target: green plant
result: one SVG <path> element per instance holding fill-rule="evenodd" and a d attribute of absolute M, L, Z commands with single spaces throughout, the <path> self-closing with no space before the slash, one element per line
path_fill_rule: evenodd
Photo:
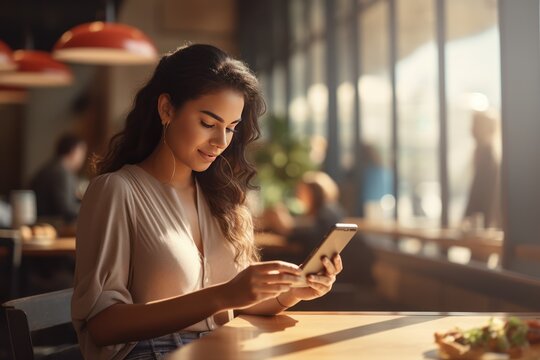
<path fill-rule="evenodd" d="M 260 140 L 254 144 L 250 152 L 252 159 L 255 163 L 258 171 L 257 182 L 261 189 L 260 194 L 264 207 L 272 206 L 278 202 L 283 202 L 289 206 L 294 213 L 295 207 L 293 200 L 295 186 L 306 171 L 314 170 L 315 166 L 310 157 L 310 145 L 308 139 L 301 139 L 292 135 L 289 129 L 286 118 L 270 115 L 266 119 L 269 132 L 267 138 Z"/>

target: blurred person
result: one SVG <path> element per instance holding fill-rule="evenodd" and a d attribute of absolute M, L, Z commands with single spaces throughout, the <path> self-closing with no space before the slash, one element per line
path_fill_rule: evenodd
<path fill-rule="evenodd" d="M 297 261 L 302 261 L 322 240 L 334 224 L 341 222 L 345 216 L 345 212 L 338 201 L 340 195 L 338 185 L 327 173 L 320 171 L 310 171 L 303 175 L 296 188 L 296 197 L 303 204 L 304 210 L 303 215 L 293 217 L 284 204 L 279 204 L 265 210 L 258 222 L 262 229 L 285 236 L 288 242 L 300 244 L 303 249 L 303 253 Z M 373 253 L 359 233 L 357 234 L 341 255 L 345 263 L 349 264 L 340 275 L 341 281 L 365 285 L 374 285 L 371 270 L 373 262 Z"/>
<path fill-rule="evenodd" d="M 233 314 L 274 315 L 303 300 L 315 299 L 329 292 L 342 266 L 340 256 L 324 260 L 325 270 L 309 277 L 307 288 L 291 288 L 300 278 L 299 266 L 281 261 L 261 262 L 254 241 L 252 219 L 246 208 L 246 194 L 256 170 L 246 159 L 246 146 L 259 137 L 258 119 L 265 109 L 257 79 L 244 63 L 233 59 L 217 48 L 209 45 L 193 45 L 180 48 L 162 57 L 149 81 L 137 93 L 132 109 L 127 116 L 124 130 L 112 138 L 107 155 L 95 163 L 99 175 L 91 181 L 83 200 L 77 228 L 77 258 L 72 306 L 72 317 L 83 355 L 89 359 L 155 359 L 202 336 L 231 319 Z"/>
<path fill-rule="evenodd" d="M 470 220 L 475 217 L 480 217 L 481 224 L 475 224 L 475 226 L 487 227 L 492 226 L 501 227 L 500 210 L 500 166 L 495 145 L 496 135 L 498 131 L 498 116 L 493 110 L 482 112 L 474 112 L 472 124 L 472 135 L 476 143 L 473 158 L 474 173 L 469 193 L 468 200 L 464 216 L 465 220 Z"/>
<path fill-rule="evenodd" d="M 362 179 L 361 194 L 358 205 L 363 208 L 357 209 L 359 213 L 363 213 L 367 217 L 376 217 L 383 218 L 384 214 L 381 205 L 381 199 L 386 195 L 392 195 L 393 191 L 392 187 L 393 181 L 392 171 L 388 168 L 384 166 L 381 157 L 374 145 L 363 142 L 361 145 L 363 165 L 362 170 Z"/>
<path fill-rule="evenodd" d="M 73 224 L 77 217 L 80 206 L 80 198 L 78 195 L 78 179 L 77 174 L 82 168 L 86 159 L 87 147 L 85 142 L 78 136 L 70 133 L 66 133 L 59 138 L 56 144 L 54 158 L 42 167 L 31 180 L 30 187 L 36 194 L 37 212 L 38 218 L 46 219 L 56 224 L 56 220 L 60 220 L 67 224 Z"/>
<path fill-rule="evenodd" d="M 296 197 L 301 203 L 304 210 L 302 216 L 293 217 L 284 204 L 278 204 L 264 211 L 261 221 L 261 226 L 265 229 L 287 237 L 289 241 L 298 242 L 308 248 L 315 246 L 332 226 L 344 217 L 344 212 L 338 202 L 339 196 L 339 190 L 337 185 L 333 179 L 326 173 L 319 171 L 309 171 L 304 174 L 296 187 Z"/>
<path fill-rule="evenodd" d="M 37 172 L 30 182 L 30 188 L 35 192 L 38 218 L 38 222 L 46 222 L 54 226 L 60 235 L 74 236 L 75 226 L 80 206 L 80 196 L 78 196 L 78 174 L 86 160 L 87 147 L 85 142 L 78 136 L 72 133 L 65 133 L 59 137 L 56 143 L 54 157 Z M 25 271 L 25 279 L 22 291 L 24 295 L 31 295 L 64 289 L 72 286 L 75 263 L 71 256 L 58 256 L 53 258 L 49 257 L 37 258 L 24 263 Z"/>

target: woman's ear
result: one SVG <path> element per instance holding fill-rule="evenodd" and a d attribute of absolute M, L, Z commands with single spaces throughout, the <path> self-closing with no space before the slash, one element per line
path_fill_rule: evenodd
<path fill-rule="evenodd" d="M 170 96 L 168 94 L 164 93 L 158 97 L 158 112 L 163 126 L 164 125 L 168 124 L 171 122 L 173 115 L 173 107 L 170 100 Z"/>

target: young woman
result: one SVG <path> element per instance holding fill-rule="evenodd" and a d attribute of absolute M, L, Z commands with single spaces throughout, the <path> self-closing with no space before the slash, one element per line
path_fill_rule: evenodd
<path fill-rule="evenodd" d="M 300 279 L 297 265 L 277 261 L 260 263 L 253 239 L 252 219 L 244 204 L 245 198 L 255 171 L 245 158 L 246 146 L 260 135 L 257 120 L 264 110 L 264 104 L 255 77 L 246 66 L 213 46 L 193 45 L 177 50 L 161 59 L 151 79 L 137 94 L 133 108 L 127 117 L 125 129 L 111 140 L 108 154 L 97 163 L 99 176 L 92 181 L 83 200 L 77 229 L 77 256 L 72 315 L 83 355 L 89 359 L 153 359 L 207 333 L 231 319 L 234 313 L 270 315 L 278 313 L 302 300 L 314 299 L 328 292 L 342 268 L 340 256 L 324 260 L 326 271 L 309 277 L 309 287 L 294 289 L 291 285 Z"/>

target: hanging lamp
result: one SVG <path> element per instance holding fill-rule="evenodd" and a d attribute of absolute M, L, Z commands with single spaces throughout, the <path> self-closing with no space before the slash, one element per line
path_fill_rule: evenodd
<path fill-rule="evenodd" d="M 66 65 L 54 60 L 48 52 L 34 50 L 33 37 L 29 12 L 25 10 L 23 23 L 24 29 L 24 49 L 18 50 L 13 52 L 13 60 L 16 66 L 16 71 L 0 72 L 0 85 L 19 87 L 52 87 L 69 85 L 73 79 L 71 71 Z M 29 7 L 29 2 L 23 0 L 23 5 L 28 11 Z"/>
<path fill-rule="evenodd" d="M 156 47 L 150 39 L 141 31 L 131 26 L 114 22 L 114 4 L 109 0 L 106 4 L 106 22 L 98 21 L 79 25 L 64 33 L 56 43 L 53 50 L 53 57 L 62 61 L 88 64 L 105 65 L 131 65 L 152 64 L 156 62 L 158 58 Z"/>
<path fill-rule="evenodd" d="M 13 59 L 13 55 L 12 51 L 7 44 L 0 40 L 0 71 L 11 71 L 16 69 L 16 65 Z"/>
<path fill-rule="evenodd" d="M 18 50 L 13 53 L 14 61 L 17 66 L 17 70 L 12 72 L 6 72 L 0 73 L 0 85 L 27 87 L 46 87 L 63 86 L 71 84 L 73 77 L 69 68 L 64 64 L 53 59 L 48 52 L 32 50 Z"/>

